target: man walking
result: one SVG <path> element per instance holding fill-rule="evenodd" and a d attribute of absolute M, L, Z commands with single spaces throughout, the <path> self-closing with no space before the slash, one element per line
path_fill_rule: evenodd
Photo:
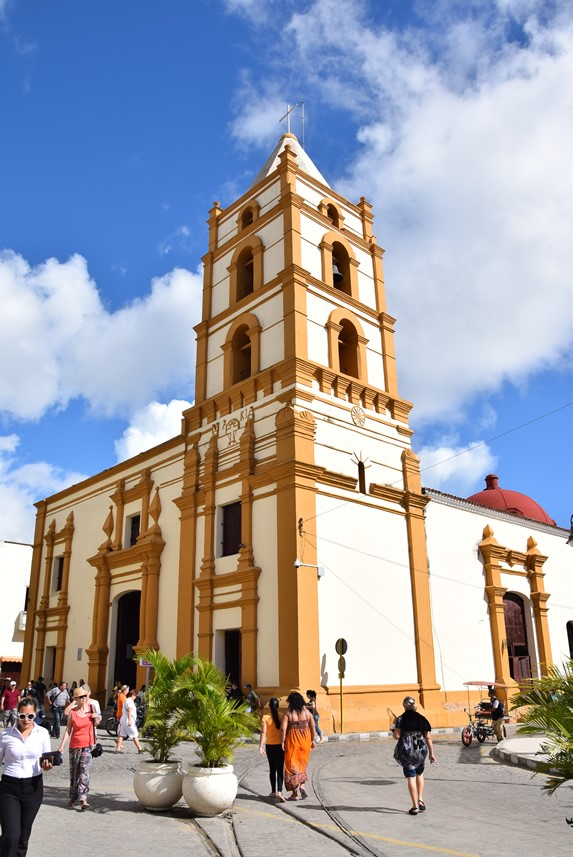
<path fill-rule="evenodd" d="M 7 719 L 11 720 L 11 725 L 14 725 L 17 721 L 17 710 L 21 696 L 15 680 L 11 680 L 9 686 L 3 692 L 0 704 L 0 710 L 5 713 L 7 712 L 4 722 L 6 726 Z"/>
<path fill-rule="evenodd" d="M 62 681 L 58 686 L 54 687 L 47 693 L 47 697 L 51 705 L 54 719 L 52 730 L 52 737 L 56 738 L 60 738 L 60 729 L 65 708 L 69 701 L 69 695 L 66 682 Z"/>

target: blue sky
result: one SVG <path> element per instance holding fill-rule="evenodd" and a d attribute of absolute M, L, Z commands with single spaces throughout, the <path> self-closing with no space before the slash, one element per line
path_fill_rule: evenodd
<path fill-rule="evenodd" d="M 305 147 L 330 184 L 356 202 L 363 194 L 375 205 L 377 241 L 384 247 L 388 311 L 396 317 L 399 379 L 401 394 L 413 402 L 414 449 L 422 454 L 423 484 L 465 497 L 481 489 L 486 473 L 497 471 L 501 485 L 532 495 L 564 527 L 573 511 L 572 483 L 573 398 L 572 228 L 573 224 L 572 16 L 565 4 L 527 0 L 385 2 L 381 0 L 173 0 L 167 3 L 0 0 L 0 482 L 1 538 L 28 541 L 33 536 L 33 502 L 179 431 L 179 411 L 193 400 L 194 325 L 200 319 L 201 259 L 207 244 L 206 218 L 214 199 L 226 205 L 246 189 L 284 129 L 278 122 L 288 103 L 305 100 Z M 299 111 L 291 129 L 301 136 Z"/>

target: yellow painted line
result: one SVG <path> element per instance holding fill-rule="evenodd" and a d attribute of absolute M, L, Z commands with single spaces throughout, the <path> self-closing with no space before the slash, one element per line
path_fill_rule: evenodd
<path fill-rule="evenodd" d="M 372 833 L 350 830 L 350 834 L 366 839 L 370 839 L 404 847 L 415 848 L 431 852 L 447 855 L 451 857 L 479 857 L 479 855 L 469 852 L 465 852 L 429 845 L 413 842 L 401 840 Z M 277 814 L 260 810 L 255 810 L 234 806 L 234 812 L 249 814 L 271 818 L 276 821 L 277 819 Z M 334 832 L 344 833 L 337 825 L 318 823 L 307 820 L 305 821 L 309 826 Z M 291 816 L 281 812 L 282 820 L 286 823 L 299 823 Z"/>

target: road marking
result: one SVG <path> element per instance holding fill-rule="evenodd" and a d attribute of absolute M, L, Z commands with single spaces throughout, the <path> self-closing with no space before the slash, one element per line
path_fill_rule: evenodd
<path fill-rule="evenodd" d="M 413 842 L 396 839 L 372 833 L 350 830 L 350 834 L 366 839 L 371 839 L 405 847 L 413 848 L 446 855 L 450 855 L 450 857 L 479 857 L 479 855 L 470 852 L 466 852 Z M 261 816 L 270 818 L 277 821 L 277 813 L 268 812 L 235 806 L 234 811 L 241 813 Z M 340 833 L 344 832 L 337 826 L 333 824 L 319 823 L 308 820 L 305 820 L 307 824 L 312 827 Z M 291 816 L 281 812 L 282 820 L 288 823 L 300 823 Z"/>

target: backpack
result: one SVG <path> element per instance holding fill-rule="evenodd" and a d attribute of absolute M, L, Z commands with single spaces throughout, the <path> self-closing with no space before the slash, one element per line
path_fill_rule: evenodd
<path fill-rule="evenodd" d="M 399 737 L 394 753 L 394 759 L 403 767 L 417 767 L 423 763 L 428 753 L 428 747 L 421 733 L 417 732 L 405 732 Z"/>

